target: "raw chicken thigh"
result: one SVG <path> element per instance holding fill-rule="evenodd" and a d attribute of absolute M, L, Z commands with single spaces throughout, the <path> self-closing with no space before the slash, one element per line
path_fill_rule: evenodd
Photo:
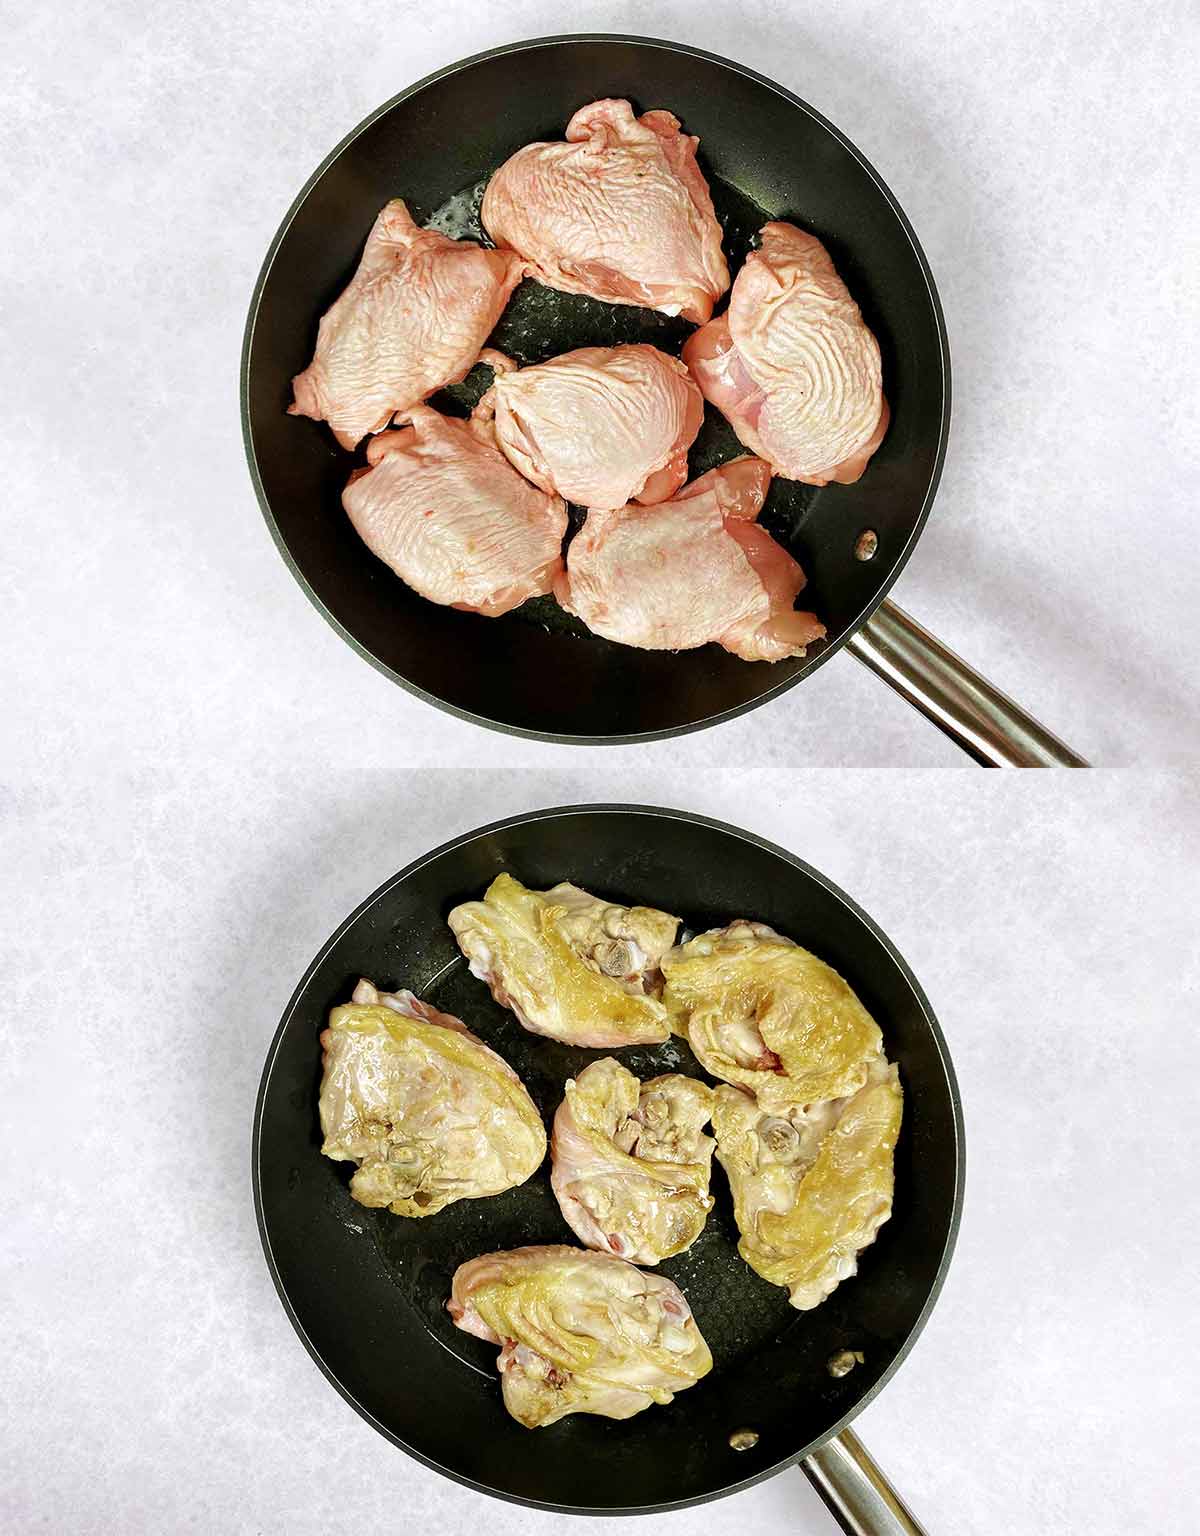
<path fill-rule="evenodd" d="M 531 264 L 533 277 L 554 289 L 650 308 L 703 324 L 730 282 L 708 186 L 696 162 L 697 137 L 681 134 L 679 122 L 669 111 L 653 111 L 636 118 L 627 100 L 600 100 L 577 111 L 566 128 L 566 143 L 534 143 L 516 152 L 492 177 L 481 205 L 482 222 L 497 246 L 514 249 Z"/>
<path fill-rule="evenodd" d="M 566 1084 L 565 1097 L 556 1114 L 552 1137 L 552 1187 L 566 1221 L 585 1245 L 639 1264 L 653 1265 L 690 1247 L 703 1229 L 714 1200 L 708 1191 L 714 1140 L 703 1133 L 713 1108 L 713 1090 L 696 1079 L 668 1074 L 643 1083 L 611 1056 L 594 1062 Z"/>
<path fill-rule="evenodd" d="M 769 488 L 770 470 L 761 460 L 743 456 L 700 476 L 671 500 L 649 508 L 629 504 L 614 510 L 593 510 L 568 549 L 566 571 L 557 578 L 554 589 L 562 607 L 580 617 L 592 632 L 634 647 L 683 651 L 714 641 L 745 660 L 773 661 L 805 654 L 807 646 L 826 632 L 812 613 L 794 611 L 793 602 L 806 581 L 799 564 L 755 521 Z"/>
<path fill-rule="evenodd" d="M 371 551 L 415 590 L 430 601 L 497 617 L 530 598 L 550 591 L 561 568 L 561 545 L 568 522 L 562 498 L 539 490 L 523 479 L 496 448 L 490 424 L 450 419 L 423 405 L 411 409 L 411 427 L 376 436 L 368 446 L 369 469 L 355 472 L 342 495 L 343 504 L 357 532 Z"/>
<path fill-rule="evenodd" d="M 566 882 L 544 892 L 531 891 L 505 872 L 493 881 L 482 900 L 466 902 L 452 910 L 447 919 L 473 974 L 488 985 L 497 1003 L 512 1010 L 525 1029 L 571 1044 L 609 1048 L 663 1042 L 671 1035 L 666 1010 L 656 994 L 661 989 L 660 960 L 673 944 L 680 920 L 656 909 L 611 905 Z"/>
<path fill-rule="evenodd" d="M 685 365 L 650 345 L 581 348 L 528 368 L 500 371 L 480 407 L 494 407 L 498 445 L 517 470 L 541 489 L 554 492 L 584 507 L 618 507 L 633 499 L 648 503 L 669 499 L 687 479 L 687 453 L 703 422 L 704 402 Z"/>
<path fill-rule="evenodd" d="M 673 1283 L 611 1256 L 564 1246 L 544 1246 L 488 1254 L 461 1265 L 455 1273 L 447 1308 L 458 1328 L 502 1347 L 497 1363 L 506 1408 L 524 1427 L 537 1428 L 579 1411 L 624 1420 L 654 1404 L 663 1405 L 712 1370 L 712 1357 L 682 1294 Z"/>
<path fill-rule="evenodd" d="M 882 392 L 880 350 L 821 242 L 787 223 L 769 223 L 761 231 L 761 249 L 751 252 L 735 280 L 727 312 L 690 337 L 682 354 L 707 399 L 727 417 L 743 444 L 787 478 L 819 485 L 857 481 L 886 433 L 889 411 Z"/>
<path fill-rule="evenodd" d="M 395 412 L 406 413 L 439 388 L 465 378 L 527 268 L 512 252 L 491 250 L 417 227 L 399 198 L 384 206 L 367 240 L 361 261 L 352 281 L 320 321 L 314 361 L 293 380 L 294 400 L 289 412 L 328 422 L 341 446 L 352 450 L 365 434 L 382 430 Z"/>
<path fill-rule="evenodd" d="M 355 988 L 352 1004 L 334 1008 L 321 1039 L 324 1069 L 319 1100 L 324 1156 L 359 1164 L 349 1184 L 352 1197 L 366 1207 L 388 1207 L 395 1215 L 430 1217 L 454 1201 L 497 1194 L 527 1180 L 544 1159 L 547 1141 L 540 1115 L 514 1070 L 454 1017 L 439 1012 L 407 991 L 383 994 L 365 979 Z"/>
<path fill-rule="evenodd" d="M 871 1242 L 891 1213 L 894 1181 L 893 1160 L 902 1117 L 902 1096 L 896 1067 L 878 1057 L 872 1062 L 866 1084 L 849 1097 L 806 1106 L 765 1109 L 746 1090 L 725 1086 L 717 1088 L 713 1119 L 719 1158 L 728 1175 L 741 1237 L 738 1252 L 756 1272 L 772 1283 L 788 1287 L 792 1306 L 805 1311 L 819 1305 L 841 1281 L 856 1273 L 858 1253 Z"/>
<path fill-rule="evenodd" d="M 753 1090 L 764 1107 L 827 1100 L 856 1091 L 867 1079 L 870 1066 L 882 1058 L 882 1033 L 848 984 L 825 962 L 764 924 L 742 920 L 696 937 L 663 956 L 664 998 L 676 1028 L 685 1035 L 700 1063 L 714 1076 Z"/>

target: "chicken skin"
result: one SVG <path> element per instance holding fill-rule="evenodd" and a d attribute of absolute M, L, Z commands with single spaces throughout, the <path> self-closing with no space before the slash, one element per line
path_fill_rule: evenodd
<path fill-rule="evenodd" d="M 318 1104 L 325 1157 L 359 1164 L 350 1182 L 350 1196 L 366 1207 L 388 1207 L 395 1215 L 429 1217 L 456 1200 L 494 1195 L 526 1181 L 545 1158 L 546 1138 L 540 1115 L 514 1070 L 453 1016 L 441 1013 L 406 990 L 389 995 L 363 979 L 354 990 L 352 1004 L 334 1008 L 322 1036 L 323 1074 Z"/>
<path fill-rule="evenodd" d="M 740 1234 L 739 1253 L 766 1280 L 788 1288 L 791 1304 L 802 1311 L 817 1307 L 843 1280 L 856 1273 L 858 1253 L 871 1243 L 892 1212 L 894 1151 L 902 1119 L 902 1095 L 896 1067 L 879 1057 L 873 1061 L 865 1084 L 848 1097 L 815 1104 L 766 1109 L 746 1090 L 723 1085 L 716 1090 L 713 1120 L 720 1160 L 728 1175 Z"/>
<path fill-rule="evenodd" d="M 515 251 L 529 262 L 534 277 L 549 287 L 606 301 L 646 307 L 703 324 L 711 315 L 714 303 L 729 287 L 729 276 L 708 185 L 696 162 L 697 137 L 681 134 L 679 121 L 668 111 L 652 111 L 636 118 L 628 100 L 599 100 L 577 111 L 566 128 L 566 142 L 529 144 L 515 154 L 491 177 L 480 210 L 484 227 L 499 247 Z"/>
<path fill-rule="evenodd" d="M 567 1079 L 564 1099 L 556 1114 L 552 1137 L 552 1187 L 566 1221 L 585 1245 L 639 1264 L 654 1265 L 689 1248 L 702 1231 L 713 1203 L 709 1187 L 714 1140 L 703 1133 L 712 1113 L 713 1091 L 695 1078 L 671 1074 L 643 1082 L 609 1056 L 591 1063 L 574 1079 Z"/>
<path fill-rule="evenodd" d="M 352 450 L 366 434 L 382 430 L 396 411 L 405 414 L 435 391 L 465 378 L 527 268 L 511 251 L 490 250 L 417 227 L 401 199 L 385 205 L 368 237 L 360 264 L 351 282 L 321 320 L 312 363 L 293 380 L 294 400 L 288 412 L 328 422 L 341 446 Z"/>
<path fill-rule="evenodd" d="M 447 1308 L 457 1328 L 502 1347 L 497 1362 L 505 1407 L 527 1429 L 550 1425 L 572 1413 L 584 1412 L 624 1420 L 655 1404 L 664 1405 L 712 1370 L 712 1357 L 680 1289 L 662 1276 L 645 1273 L 613 1256 L 564 1246 L 525 1247 L 486 1255 L 462 1264 L 455 1273 Z"/>
<path fill-rule="evenodd" d="M 483 421 L 467 422 L 445 417 L 427 406 L 413 407 L 410 426 L 374 437 L 367 448 L 370 468 L 355 472 L 342 495 L 344 508 L 367 547 L 418 593 L 430 601 L 494 617 L 506 613 L 529 598 L 549 592 L 562 568 L 561 545 L 568 523 L 562 498 L 537 489 L 521 477 L 496 447 L 491 425 Z"/>
<path fill-rule="evenodd" d="M 671 500 L 649 508 L 630 504 L 614 510 L 592 510 L 568 550 L 565 572 L 556 579 L 555 592 L 561 607 L 581 618 L 591 631 L 614 641 L 646 649 L 685 650 L 715 641 L 742 659 L 772 661 L 805 655 L 807 646 L 826 633 L 817 617 L 792 607 L 806 580 L 798 563 L 756 522 L 770 482 L 770 468 L 760 460 L 743 456 L 700 476 Z"/>
<path fill-rule="evenodd" d="M 766 925 L 742 920 L 691 939 L 663 956 L 664 998 L 676 1029 L 685 1035 L 699 1061 L 711 1075 L 752 1090 L 762 1106 L 815 1102 L 844 1096 L 863 1086 L 872 1064 L 882 1058 L 883 1040 L 878 1026 L 843 977 L 819 958 Z"/>
<path fill-rule="evenodd" d="M 666 1010 L 656 994 L 661 990 L 660 960 L 674 942 L 680 919 L 653 909 L 609 904 L 566 882 L 544 892 L 531 891 L 505 872 L 493 881 L 481 901 L 465 902 L 451 911 L 448 921 L 473 975 L 486 983 L 499 1005 L 511 1009 L 525 1029 L 571 1044 L 610 1048 L 664 1042 L 671 1035 Z"/>
<path fill-rule="evenodd" d="M 751 252 L 734 283 L 727 312 L 691 336 L 682 354 L 707 399 L 727 417 L 742 443 L 784 477 L 817 485 L 857 481 L 887 431 L 889 412 L 883 393 L 879 346 L 820 241 L 788 223 L 768 223 L 761 232 L 761 249 Z"/>
<path fill-rule="evenodd" d="M 685 365 L 650 345 L 581 348 L 519 371 L 499 358 L 495 382 L 481 404 L 482 414 L 493 409 L 498 446 L 517 470 L 539 488 L 586 507 L 618 507 L 633 499 L 649 504 L 671 498 L 687 479 L 687 453 L 703 422 L 704 402 Z"/>

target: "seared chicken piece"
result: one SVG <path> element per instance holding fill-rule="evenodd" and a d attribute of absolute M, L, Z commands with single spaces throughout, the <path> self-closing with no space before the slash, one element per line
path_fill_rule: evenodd
<path fill-rule="evenodd" d="M 694 1384 L 712 1368 L 712 1357 L 680 1290 L 666 1278 L 645 1273 L 611 1256 L 560 1245 L 491 1253 L 461 1265 L 454 1275 L 448 1309 L 457 1327 L 502 1347 L 497 1363 L 506 1408 L 524 1427 L 538 1428 L 580 1411 L 623 1420 L 654 1404 L 670 1404 L 674 1394 Z"/>
<path fill-rule="evenodd" d="M 349 285 L 321 319 L 313 362 L 293 380 L 294 400 L 289 412 L 328 422 L 341 446 L 352 450 L 364 435 L 384 429 L 394 412 L 405 413 L 438 389 L 466 377 L 514 289 L 526 274 L 525 264 L 510 252 L 491 250 L 417 227 L 399 198 L 385 205 L 368 237 L 360 264 Z"/>
<path fill-rule="evenodd" d="M 828 964 L 767 926 L 743 920 L 698 936 L 663 956 L 664 999 L 677 1029 L 684 1033 L 701 1064 L 715 1077 L 750 1088 L 764 1107 L 818 1102 L 847 1095 L 862 1087 L 872 1063 L 882 1059 L 881 1031 L 848 984 Z"/>
<path fill-rule="evenodd" d="M 727 417 L 742 443 L 787 478 L 819 485 L 857 481 L 886 433 L 889 414 L 882 390 L 880 350 L 821 242 L 787 223 L 769 223 L 761 231 L 761 249 L 751 252 L 735 280 L 727 312 L 690 337 L 682 354 L 707 399 Z"/>
<path fill-rule="evenodd" d="M 424 405 L 411 409 L 411 427 L 378 435 L 367 447 L 370 469 L 355 471 L 342 495 L 343 504 L 356 530 L 371 551 L 427 600 L 494 617 L 509 611 L 531 597 L 548 592 L 561 568 L 561 545 L 568 521 L 562 498 L 539 491 L 520 476 L 497 449 L 490 424 L 450 419 Z"/>
<path fill-rule="evenodd" d="M 611 905 L 566 882 L 537 893 L 504 872 L 493 881 L 482 900 L 463 903 L 451 912 L 448 920 L 473 975 L 487 984 L 498 1004 L 511 1009 L 525 1029 L 575 1045 L 609 1047 L 662 1043 L 670 1034 L 666 1010 L 656 994 L 661 989 L 660 960 L 673 943 L 680 920 L 655 909 Z"/>
<path fill-rule="evenodd" d="M 806 1106 L 763 1107 L 745 1090 L 723 1085 L 716 1090 L 713 1119 L 719 1158 L 728 1175 L 741 1237 L 738 1252 L 761 1277 L 789 1289 L 792 1306 L 804 1311 L 819 1305 L 841 1281 L 857 1272 L 857 1254 L 871 1242 L 892 1211 L 893 1156 L 902 1118 L 902 1095 L 896 1067 L 879 1056 L 872 1061 L 866 1084 L 849 1097 Z"/>
<path fill-rule="evenodd" d="M 630 504 L 615 510 L 592 510 L 568 549 L 565 572 L 556 579 L 555 592 L 561 607 L 578 616 L 595 633 L 618 642 L 646 649 L 685 650 L 714 641 L 743 659 L 773 661 L 805 654 L 807 646 L 826 632 L 813 613 L 795 611 L 793 604 L 806 579 L 799 565 L 756 521 L 770 482 L 770 469 L 762 460 L 744 456 L 698 477 L 669 501 L 649 508 Z"/>
<path fill-rule="evenodd" d="M 352 1197 L 366 1207 L 386 1207 L 399 1216 L 430 1217 L 455 1200 L 495 1195 L 527 1180 L 545 1158 L 546 1138 L 540 1115 L 514 1070 L 453 1016 L 441 1013 L 409 992 L 381 993 L 365 979 L 356 986 L 352 1004 L 334 1008 L 321 1038 L 324 1071 L 319 1100 L 324 1156 L 359 1164 L 349 1184 Z"/>
<path fill-rule="evenodd" d="M 664 1075 L 644 1083 L 610 1056 L 589 1064 L 576 1079 L 567 1079 L 565 1097 L 556 1114 L 551 1141 L 553 1189 L 566 1221 L 585 1245 L 639 1264 L 653 1265 L 690 1247 L 702 1230 L 714 1200 L 708 1191 L 714 1142 L 703 1130 L 712 1115 L 713 1092 L 706 1084 L 682 1075 Z"/>
<path fill-rule="evenodd" d="M 586 507 L 620 507 L 633 498 L 648 503 L 669 499 L 687 479 L 687 453 L 703 421 L 704 403 L 685 365 L 650 345 L 581 348 L 528 368 L 500 371 L 480 406 L 494 409 L 498 445 L 516 469 L 538 487 Z"/>
<path fill-rule="evenodd" d="M 555 289 L 653 309 L 703 324 L 730 281 L 707 183 L 696 162 L 697 137 L 681 134 L 679 121 L 668 111 L 653 111 L 636 118 L 627 100 L 600 100 L 577 111 L 566 128 L 566 143 L 534 143 L 516 152 L 492 177 L 481 205 L 482 223 L 498 246 L 513 249 L 530 263 L 537 280 Z"/>

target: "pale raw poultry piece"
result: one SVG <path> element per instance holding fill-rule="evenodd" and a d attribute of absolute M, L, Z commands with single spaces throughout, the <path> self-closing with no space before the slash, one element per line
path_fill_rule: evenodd
<path fill-rule="evenodd" d="M 518 471 L 537 486 L 586 507 L 618 507 L 633 499 L 649 504 L 674 496 L 687 478 L 687 453 L 703 422 L 704 401 L 684 364 L 647 344 L 580 348 L 531 367 L 518 369 L 497 353 L 487 354 L 497 370 L 494 384 L 480 403 L 479 415 L 493 411 L 498 445 Z"/>
<path fill-rule="evenodd" d="M 681 1291 L 662 1275 L 646 1274 L 617 1257 L 554 1244 L 490 1253 L 460 1265 L 455 1273 L 447 1308 L 457 1328 L 502 1347 L 497 1362 L 506 1409 L 523 1426 L 536 1429 L 579 1411 L 624 1420 L 654 1404 L 663 1405 L 712 1370 L 712 1356 Z"/>
<path fill-rule="evenodd" d="M 369 234 L 360 264 L 349 285 L 321 319 L 313 361 L 293 380 L 294 400 L 288 412 L 328 422 L 341 446 L 352 450 L 366 434 L 381 431 L 397 411 L 404 415 L 435 391 L 466 377 L 527 267 L 512 251 L 491 250 L 417 227 L 401 199 L 386 204 Z"/>
<path fill-rule="evenodd" d="M 686 650 L 714 641 L 743 659 L 772 661 L 804 655 L 808 645 L 825 634 L 825 628 L 812 613 L 795 611 L 793 604 L 806 579 L 800 566 L 756 521 L 770 483 L 770 467 L 760 460 L 743 456 L 699 477 L 671 500 L 649 508 L 630 504 L 614 510 L 592 510 L 568 550 L 566 568 L 554 585 L 559 602 L 599 636 L 645 649 Z"/>
<path fill-rule="evenodd" d="M 707 399 L 727 417 L 742 443 L 785 478 L 819 485 L 857 481 L 886 433 L 890 413 L 883 394 L 880 348 L 819 239 L 789 224 L 774 222 L 761 230 L 761 248 L 751 252 L 735 280 L 727 312 L 690 337 L 682 354 Z"/>
<path fill-rule="evenodd" d="M 566 506 L 559 497 L 539 490 L 522 478 L 496 448 L 490 424 L 451 419 L 424 405 L 411 410 L 411 426 L 375 437 L 368 446 L 369 469 L 355 472 L 342 495 L 343 504 L 356 530 L 371 551 L 416 591 L 430 601 L 494 617 L 508 612 L 531 597 L 549 592 L 562 568 L 561 547 L 567 524 Z"/>
<path fill-rule="evenodd" d="M 651 308 L 701 324 L 710 317 L 715 301 L 729 288 L 729 276 L 708 185 L 696 162 L 697 137 L 681 134 L 679 121 L 669 111 L 651 111 L 637 118 L 627 100 L 600 100 L 577 111 L 566 128 L 566 142 L 534 143 L 516 152 L 492 177 L 481 205 L 482 223 L 497 245 L 517 251 L 533 266 L 532 276 L 552 288 L 612 302 Z"/>

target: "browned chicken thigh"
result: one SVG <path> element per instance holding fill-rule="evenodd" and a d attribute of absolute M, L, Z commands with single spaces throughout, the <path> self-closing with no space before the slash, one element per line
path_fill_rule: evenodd
<path fill-rule="evenodd" d="M 536 1429 L 579 1411 L 624 1420 L 655 1404 L 663 1405 L 712 1370 L 712 1356 L 681 1291 L 662 1275 L 647 1274 L 611 1255 L 556 1245 L 490 1253 L 460 1265 L 454 1275 L 448 1309 L 456 1327 L 502 1347 L 497 1362 L 505 1407 L 523 1426 Z"/>

